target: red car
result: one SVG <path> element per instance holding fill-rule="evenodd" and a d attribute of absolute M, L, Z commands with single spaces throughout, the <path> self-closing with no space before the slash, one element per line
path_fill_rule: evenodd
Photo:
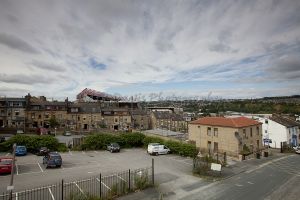
<path fill-rule="evenodd" d="M 12 164 L 13 158 L 11 157 L 0 157 L 0 174 L 7 174 L 11 173 L 12 168 Z"/>

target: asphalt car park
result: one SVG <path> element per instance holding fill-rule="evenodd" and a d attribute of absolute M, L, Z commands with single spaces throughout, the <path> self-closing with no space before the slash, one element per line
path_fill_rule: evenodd
<path fill-rule="evenodd" d="M 71 191 L 83 192 L 89 190 L 90 193 L 97 193 L 99 189 L 99 185 L 101 185 L 102 191 L 109 191 L 112 186 L 109 180 L 104 178 L 101 182 L 98 178 L 101 172 L 102 177 L 113 175 L 113 178 L 121 183 L 127 178 L 122 174 L 117 173 L 135 169 L 147 167 L 151 167 L 152 159 L 154 157 L 155 169 L 155 179 L 157 183 L 166 183 L 172 181 L 177 185 L 176 180 L 183 176 L 190 176 L 188 182 L 192 180 L 192 167 L 193 163 L 191 158 L 183 157 L 171 154 L 167 155 L 151 156 L 147 153 L 145 149 L 134 148 L 132 149 L 122 149 L 120 153 L 111 153 L 107 151 L 72 151 L 61 153 L 61 155 L 63 162 L 61 168 L 47 168 L 42 164 L 43 156 L 37 156 L 29 153 L 28 155 L 24 156 L 16 157 L 16 170 L 14 180 L 15 191 L 18 192 L 38 187 L 47 186 L 60 183 L 63 178 L 65 183 L 70 183 L 67 187 Z M 6 192 L 6 188 L 10 180 L 10 175 L 6 175 L 4 176 L 0 176 L 0 194 Z M 46 187 L 47 193 L 44 199 L 53 199 L 52 196 L 59 192 L 59 189 L 54 187 Z M 0 156 L 5 155 L 8 153 L 0 153 Z M 22 193 L 19 193 L 19 199 L 21 199 Z M 90 180 L 92 176 L 94 180 Z M 89 181 L 88 185 L 85 181 Z"/>

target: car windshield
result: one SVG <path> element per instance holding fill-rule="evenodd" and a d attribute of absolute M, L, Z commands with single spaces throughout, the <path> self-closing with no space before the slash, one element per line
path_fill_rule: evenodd
<path fill-rule="evenodd" d="M 25 150 L 27 149 L 23 146 L 18 146 L 17 149 L 20 150 Z"/>
<path fill-rule="evenodd" d="M 51 158 L 54 159 L 61 159 L 61 156 L 59 155 L 51 155 Z"/>
<path fill-rule="evenodd" d="M 12 163 L 12 159 L 1 159 L 0 164 L 1 165 L 10 165 Z"/>
<path fill-rule="evenodd" d="M 112 143 L 111 146 L 115 147 L 119 147 L 120 146 L 116 143 Z"/>

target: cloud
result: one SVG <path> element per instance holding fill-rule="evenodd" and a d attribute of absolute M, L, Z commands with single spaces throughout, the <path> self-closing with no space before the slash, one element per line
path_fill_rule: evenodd
<path fill-rule="evenodd" d="M 29 63 L 37 68 L 44 70 L 48 70 L 58 72 L 65 72 L 66 70 L 65 71 L 64 67 L 50 63 L 40 62 L 42 61 L 38 61 L 34 60 L 36 61 L 31 61 L 33 62 Z"/>
<path fill-rule="evenodd" d="M 40 84 L 48 84 L 52 82 L 53 82 L 53 79 L 51 77 L 47 77 L 43 75 L 31 74 L 33 75 L 15 74 L 11 75 L 5 74 L 0 74 L 0 82 L 6 83 L 21 84 L 29 85 Z"/>
<path fill-rule="evenodd" d="M 161 87 L 154 87 L 159 92 L 168 90 L 163 86 L 170 85 L 177 92 L 176 88 L 187 87 L 190 83 L 195 89 L 200 87 L 192 82 L 200 83 L 202 88 L 211 91 L 216 91 L 223 86 L 230 90 L 233 85 L 239 85 L 244 92 L 253 87 L 253 95 L 263 89 L 271 89 L 276 82 L 278 88 L 285 89 L 289 86 L 289 81 L 295 82 L 299 81 L 299 73 L 298 68 L 299 60 L 296 55 L 300 52 L 300 2 L 292 0 L 278 1 L 180 1 L 173 2 L 167 1 L 100 1 L 92 0 L 87 3 L 77 0 L 71 3 L 67 1 L 61 1 L 53 2 L 29 0 L 26 4 L 21 5 L 12 1 L 0 1 L 0 28 L 6 32 L 0 32 L 0 52 L 1 56 L 0 65 L 1 70 L 0 81 L 4 88 L 18 88 L 61 97 L 69 94 L 71 99 L 83 88 L 90 87 L 95 90 L 117 92 L 123 94 L 124 90 L 117 90 L 117 88 L 131 88 L 126 93 L 135 93 L 140 85 L 147 85 L 151 88 L 153 83 Z M 275 90 L 276 94 L 285 93 Z M 195 91 L 196 95 L 202 91 Z M 141 93 L 148 91 L 144 89 Z"/>
<path fill-rule="evenodd" d="M 20 38 L 16 36 L 7 34 L 5 33 L 0 33 L 0 44 L 4 45 L 13 49 L 14 49 L 27 53 L 29 53 L 36 54 L 40 52 L 35 48 Z"/>

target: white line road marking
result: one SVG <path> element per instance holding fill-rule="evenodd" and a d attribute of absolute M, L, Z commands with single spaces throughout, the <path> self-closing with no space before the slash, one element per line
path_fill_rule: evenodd
<path fill-rule="evenodd" d="M 18 193 L 16 191 L 15 196 L 15 200 L 18 200 Z"/>
<path fill-rule="evenodd" d="M 240 184 L 235 184 L 236 186 L 240 187 L 244 186 Z"/>
<path fill-rule="evenodd" d="M 97 181 L 104 185 L 107 189 L 111 190 L 111 188 L 109 187 L 101 181 L 100 182 L 99 178 L 96 178 Z"/>
<path fill-rule="evenodd" d="M 73 155 L 71 151 L 70 150 L 67 152 L 71 155 Z"/>
<path fill-rule="evenodd" d="M 42 173 L 43 171 L 43 170 L 39 163 L 37 163 L 41 171 Z"/>
<path fill-rule="evenodd" d="M 52 198 L 52 200 L 55 200 L 54 196 L 50 188 L 50 186 L 48 189 L 50 194 Z"/>
<path fill-rule="evenodd" d="M 43 173 L 40 171 L 36 172 L 32 172 L 22 173 L 18 174 L 18 176 L 23 175 L 33 174 L 38 173 Z"/>
<path fill-rule="evenodd" d="M 250 182 L 246 182 L 252 185 L 253 184 L 255 183 Z"/>
<path fill-rule="evenodd" d="M 83 150 L 82 153 L 82 154 L 86 154 Z"/>
<path fill-rule="evenodd" d="M 92 172 L 86 172 L 89 173 L 94 173 Z"/>
<path fill-rule="evenodd" d="M 16 163 L 16 172 L 18 176 L 19 174 L 18 165 Z"/>
<path fill-rule="evenodd" d="M 81 193 L 85 195 L 83 191 L 78 185 L 76 182 L 73 182 L 77 187 L 80 191 Z"/>
<path fill-rule="evenodd" d="M 116 176 L 125 182 L 127 182 L 127 181 L 123 179 L 123 178 L 118 175 L 116 175 Z"/>

